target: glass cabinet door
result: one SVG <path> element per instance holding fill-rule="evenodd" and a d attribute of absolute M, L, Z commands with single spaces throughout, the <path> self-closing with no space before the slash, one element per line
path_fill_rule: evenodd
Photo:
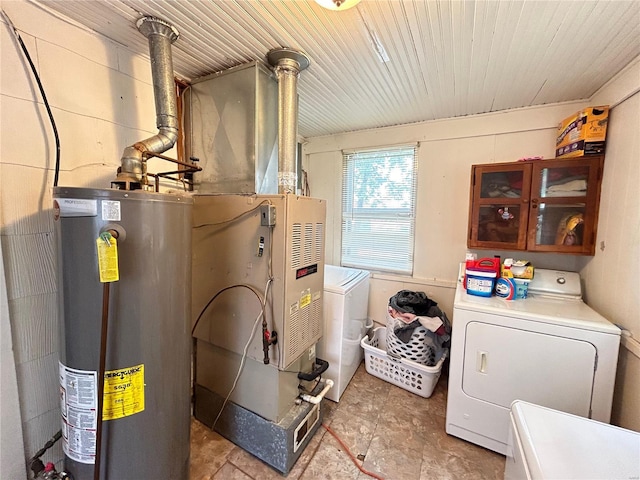
<path fill-rule="evenodd" d="M 470 217 L 470 225 L 469 247 L 500 248 L 525 249 L 526 239 L 531 172 L 529 165 L 515 163 L 511 165 L 482 165 L 474 166 L 472 170 L 472 207 Z"/>
<path fill-rule="evenodd" d="M 479 197 L 485 199 L 491 198 L 496 199 L 507 198 L 516 199 L 522 197 L 523 182 L 525 174 L 524 170 L 520 169 L 509 171 L 499 170 L 501 171 L 493 171 L 493 169 L 486 168 L 479 172 L 480 186 L 480 193 Z"/>
<path fill-rule="evenodd" d="M 593 250 L 595 242 L 595 228 L 597 220 L 597 210 L 598 188 L 602 165 L 601 157 L 581 158 L 550 161 L 533 165 L 528 238 L 527 249 L 539 251 L 561 251 L 567 253 L 585 254 Z"/>
<path fill-rule="evenodd" d="M 589 179 L 589 174 L 592 169 L 590 165 L 585 165 L 581 159 L 579 162 L 571 162 L 580 164 L 569 166 L 565 165 L 542 167 L 536 168 L 536 174 L 540 179 L 536 178 L 537 190 L 537 196 L 541 198 L 550 197 L 585 197 L 588 195 Z"/>
<path fill-rule="evenodd" d="M 520 229 L 520 220 L 521 210 L 520 206 L 511 206 L 498 203 L 480 206 L 479 211 L 478 220 L 477 241 L 482 242 L 517 243 Z"/>
<path fill-rule="evenodd" d="M 584 241 L 584 223 L 586 204 L 580 203 L 565 205 L 543 203 L 532 203 L 537 209 L 535 240 L 534 244 L 540 246 L 552 245 L 559 246 L 581 246 Z"/>

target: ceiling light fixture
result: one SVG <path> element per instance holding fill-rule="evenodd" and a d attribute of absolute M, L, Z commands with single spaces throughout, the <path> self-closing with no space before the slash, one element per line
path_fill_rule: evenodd
<path fill-rule="evenodd" d="M 362 0 L 315 0 L 319 5 L 330 10 L 339 11 L 345 10 L 353 7 L 358 4 Z"/>

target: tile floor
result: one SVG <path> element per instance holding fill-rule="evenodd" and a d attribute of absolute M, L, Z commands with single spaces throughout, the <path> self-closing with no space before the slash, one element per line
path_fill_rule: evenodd
<path fill-rule="evenodd" d="M 324 423 L 338 435 L 355 456 L 363 457 L 362 467 L 387 480 L 449 479 L 453 480 L 484 479 L 498 480 L 503 478 L 505 460 L 503 456 L 446 434 L 445 425 L 447 378 L 442 375 L 431 397 L 425 399 L 368 374 L 362 362 L 338 404 L 326 399 Z M 191 442 L 191 480 L 266 480 L 284 478 L 281 474 L 194 419 L 192 423 Z M 333 480 L 363 480 L 372 478 L 358 470 L 335 438 L 321 426 L 286 478 L 296 480 L 328 479 Z"/>

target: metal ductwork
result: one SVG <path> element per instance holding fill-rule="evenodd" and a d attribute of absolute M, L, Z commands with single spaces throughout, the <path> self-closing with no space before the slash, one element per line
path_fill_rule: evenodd
<path fill-rule="evenodd" d="M 274 67 L 274 71 L 278 80 L 278 126 L 279 130 L 278 145 L 278 193 L 283 194 L 291 193 L 295 194 L 297 190 L 297 165 L 296 161 L 297 143 L 298 108 L 297 82 L 300 72 L 309 66 L 309 59 L 304 53 L 285 48 L 278 48 L 268 52 L 267 58 L 270 64 Z"/>
<path fill-rule="evenodd" d="M 119 189 L 131 190 L 140 189 L 142 185 L 146 183 L 145 167 L 143 155 L 147 152 L 160 154 L 172 148 L 178 137 L 179 125 L 171 50 L 171 44 L 178 39 L 179 34 L 176 28 L 163 20 L 154 17 L 144 16 L 137 21 L 136 26 L 143 35 L 148 38 L 149 44 L 156 112 L 156 125 L 159 130 L 157 134 L 125 148 L 116 180 L 112 182 L 112 186 Z"/>

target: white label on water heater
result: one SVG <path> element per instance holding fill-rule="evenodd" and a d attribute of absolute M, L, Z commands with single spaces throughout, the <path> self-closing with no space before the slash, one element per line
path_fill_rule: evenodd
<path fill-rule="evenodd" d="M 121 221 L 121 210 L 120 201 L 114 201 L 102 200 L 101 204 L 102 210 L 102 221 Z"/>
<path fill-rule="evenodd" d="M 97 200 L 93 199 L 84 199 L 62 198 L 55 198 L 54 203 L 59 212 L 59 217 L 78 217 L 97 216 Z"/>
<path fill-rule="evenodd" d="M 78 462 L 88 464 L 94 464 L 96 449 L 97 372 L 80 370 L 67 367 L 60 362 L 59 367 L 60 393 L 63 439 L 63 449 L 67 457 Z"/>

